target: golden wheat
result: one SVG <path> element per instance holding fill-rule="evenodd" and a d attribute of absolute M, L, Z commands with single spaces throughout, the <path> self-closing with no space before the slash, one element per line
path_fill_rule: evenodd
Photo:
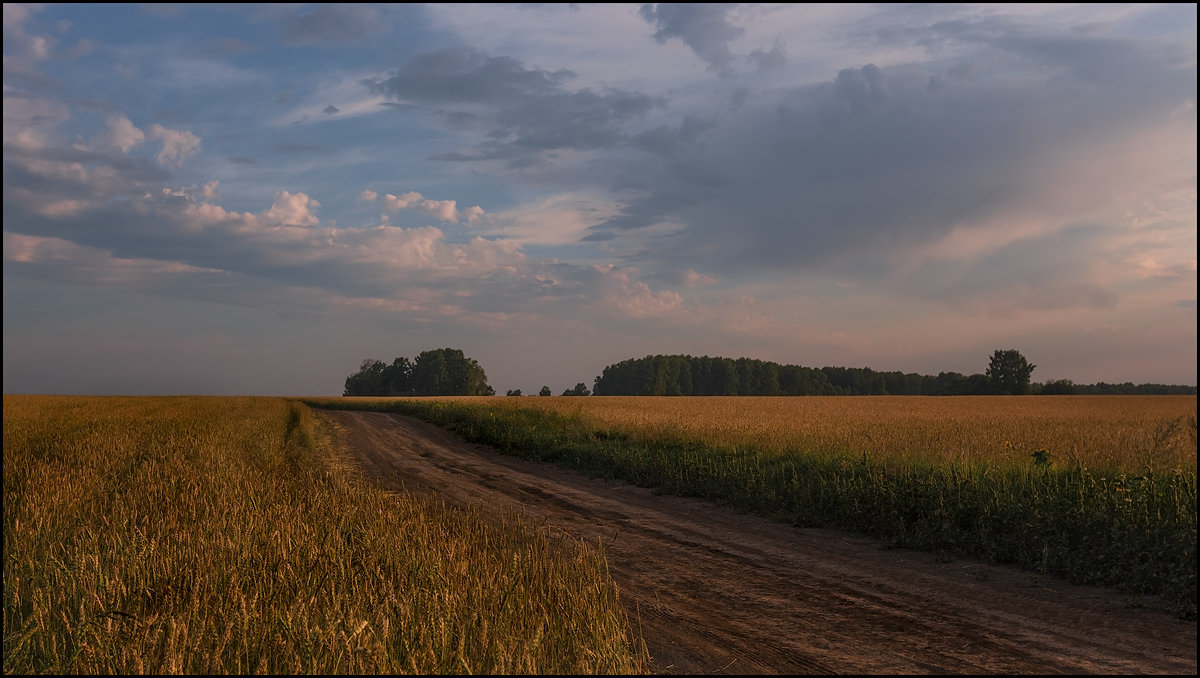
<path fill-rule="evenodd" d="M 1196 440 L 1190 436 L 1186 419 L 1196 419 L 1195 396 L 996 396 L 952 397 L 922 396 L 800 397 L 604 397 L 550 397 L 438 398 L 450 402 L 468 402 L 499 409 L 532 409 L 582 417 L 594 426 L 607 427 L 645 439 L 681 437 L 721 446 L 748 446 L 776 452 L 832 453 L 935 462 L 955 461 L 1028 463 L 1031 454 L 1044 449 L 1061 464 L 1074 461 L 1089 467 L 1143 468 L 1196 470 Z"/>
<path fill-rule="evenodd" d="M 5 395 L 4 400 L 4 670 L 13 673 L 645 673 L 645 653 L 632 641 L 600 552 L 585 545 L 556 540 L 510 516 L 491 517 L 377 489 L 352 475 L 323 423 L 301 404 L 273 398 L 84 398 Z"/>

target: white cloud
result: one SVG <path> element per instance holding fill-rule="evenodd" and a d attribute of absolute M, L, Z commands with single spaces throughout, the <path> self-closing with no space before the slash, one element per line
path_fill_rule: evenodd
<path fill-rule="evenodd" d="M 484 210 L 478 206 L 473 206 L 463 211 L 463 215 L 469 224 L 475 224 L 481 222 L 485 217 Z"/>
<path fill-rule="evenodd" d="M 633 279 L 637 269 L 621 268 L 610 264 L 591 267 L 599 276 L 596 283 L 597 289 L 597 299 L 596 304 L 603 308 L 609 308 L 631 317 L 638 318 L 650 317 L 659 318 L 673 313 L 681 308 L 683 299 L 679 294 L 669 290 L 654 291 L 648 284 Z"/>
<path fill-rule="evenodd" d="M 617 206 L 609 199 L 601 195 L 585 192 L 564 192 L 541 198 L 491 215 L 489 233 L 528 246 L 557 246 L 578 244 L 588 233 L 588 228 L 613 216 L 617 211 Z"/>
<path fill-rule="evenodd" d="M 108 146 L 119 149 L 124 153 L 128 153 L 132 148 L 144 142 L 146 138 L 145 134 L 139 129 L 124 115 L 116 115 L 108 117 L 108 125 L 104 140 Z"/>
<path fill-rule="evenodd" d="M 468 208 L 460 214 L 455 200 L 433 200 L 425 199 L 419 192 L 408 192 L 398 197 L 391 194 L 384 195 L 383 204 L 386 209 L 393 212 L 406 209 L 413 209 L 435 215 L 439 220 L 448 222 L 457 223 L 464 217 L 469 223 L 477 223 L 485 217 L 483 209 L 478 206 Z"/>
<path fill-rule="evenodd" d="M 319 224 L 319 219 L 312 211 L 320 207 L 320 203 L 301 192 L 293 194 L 285 190 L 280 192 L 275 195 L 272 207 L 262 213 L 262 218 L 266 223 L 271 224 L 298 226 L 315 226 Z"/>
<path fill-rule="evenodd" d="M 162 165 L 181 165 L 183 160 L 200 149 L 201 139 L 191 132 L 184 130 L 174 130 L 155 124 L 151 124 L 149 138 L 162 141 L 163 146 L 157 158 Z"/>

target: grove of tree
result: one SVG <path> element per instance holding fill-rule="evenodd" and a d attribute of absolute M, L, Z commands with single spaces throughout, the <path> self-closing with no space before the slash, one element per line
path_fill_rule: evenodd
<path fill-rule="evenodd" d="M 389 366 L 378 359 L 367 359 L 362 361 L 359 371 L 345 379 L 344 396 L 433 396 L 456 395 L 495 395 L 495 391 L 488 385 L 486 374 L 478 362 L 465 356 L 462 350 L 450 348 L 442 348 L 422 352 L 411 361 L 404 357 L 396 357 Z"/>

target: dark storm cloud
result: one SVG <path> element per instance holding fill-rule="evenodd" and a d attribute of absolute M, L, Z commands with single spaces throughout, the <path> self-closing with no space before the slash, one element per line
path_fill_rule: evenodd
<path fill-rule="evenodd" d="M 437 112 L 445 124 L 462 129 L 479 128 L 487 139 L 469 150 L 435 154 L 430 159 L 450 161 L 505 160 L 514 168 L 538 165 L 548 152 L 558 149 L 590 150 L 619 147 L 630 140 L 623 126 L 666 104 L 664 100 L 641 93 L 611 88 L 569 90 L 564 85 L 575 76 L 568 70 L 549 71 L 527 67 L 512 57 L 491 57 L 469 48 L 453 48 L 415 56 L 387 78 L 362 81 L 373 94 L 386 96 L 408 104 L 440 105 L 451 104 L 472 110 L 437 108 Z"/>
<path fill-rule="evenodd" d="M 373 93 L 403 100 L 444 103 L 482 103 L 507 106 L 528 98 L 555 94 L 561 91 L 563 83 L 576 76 L 569 69 L 551 72 L 536 68 L 526 69 L 520 61 L 510 57 L 490 57 L 473 49 L 458 46 L 414 56 L 388 78 L 362 81 Z"/>
<path fill-rule="evenodd" d="M 787 55 L 786 50 L 782 42 L 777 41 L 770 50 L 757 49 L 751 52 L 748 56 L 749 61 L 755 64 L 757 71 L 767 71 L 776 70 L 784 67 L 787 63 Z"/>
<path fill-rule="evenodd" d="M 633 136 L 633 144 L 646 151 L 666 155 L 677 153 L 700 140 L 703 133 L 712 128 L 717 124 L 715 117 L 702 118 L 694 115 L 685 115 L 680 125 L 676 127 L 661 125 Z"/>
<path fill-rule="evenodd" d="M 593 227 L 588 239 L 597 240 L 663 223 L 683 224 L 666 248 L 657 243 L 636 255 L 638 261 L 661 261 L 716 272 L 765 268 L 838 267 L 860 252 L 894 252 L 936 241 L 958 224 L 994 218 L 1058 182 L 1071 182 L 1082 168 L 1070 164 L 1101 142 L 1125 139 L 1156 126 L 1196 98 L 1196 65 L 1131 41 L 1064 34 L 1031 38 L 1028 31 L 989 25 L 986 38 L 974 38 L 974 50 L 950 60 L 919 67 L 880 68 L 872 64 L 841 71 L 827 82 L 755 97 L 703 135 L 703 146 L 676 151 L 668 144 L 642 144 L 662 157 L 657 162 L 645 156 L 615 162 L 613 188 L 639 191 L 612 219 Z M 968 27 L 941 27 L 930 31 L 967 40 Z M 1091 187 L 1099 198 L 1116 187 Z M 943 76 L 940 87 L 930 87 L 933 75 Z M 1091 63 L 1112 64 L 1109 70 L 1092 68 Z"/>
<path fill-rule="evenodd" d="M 745 31 L 727 20 L 727 16 L 734 5 L 715 3 L 673 3 L 669 4 L 643 4 L 638 14 L 657 29 L 653 37 L 661 44 L 672 38 L 678 38 L 686 45 L 716 73 L 730 74 L 737 58 L 729 49 L 729 43 L 740 36 Z"/>

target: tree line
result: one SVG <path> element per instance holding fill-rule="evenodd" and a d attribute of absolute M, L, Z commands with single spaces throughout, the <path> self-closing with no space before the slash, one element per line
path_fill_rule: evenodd
<path fill-rule="evenodd" d="M 816 368 L 752 359 L 681 355 L 650 355 L 643 358 L 625 360 L 605 367 L 592 389 L 594 395 L 723 395 L 727 396 L 828 395 L 892 395 L 1157 394 L 1196 394 L 1196 387 L 1147 384 L 1139 385 L 1078 385 L 1066 379 L 1039 384 L 1030 381 L 1035 366 L 1015 349 L 993 351 L 986 372 L 968 375 L 955 372 L 939 372 L 936 376 L 913 373 L 875 371 L 869 368 L 824 367 Z"/>
<path fill-rule="evenodd" d="M 450 348 L 441 348 L 422 352 L 411 361 L 404 357 L 396 357 L 390 365 L 376 359 L 366 359 L 362 361 L 359 371 L 345 379 L 344 396 L 396 396 L 495 395 L 495 391 L 488 384 L 485 372 L 478 362 L 465 356 L 462 350 Z"/>
<path fill-rule="evenodd" d="M 609 365 L 596 377 L 591 391 L 581 382 L 563 392 L 562 396 L 613 395 L 759 396 L 840 395 L 1197 395 L 1196 386 L 1152 384 L 1077 384 L 1065 379 L 1036 383 L 1030 379 L 1035 367 L 1016 349 L 994 350 L 984 373 L 966 375 L 956 372 L 939 372 L 936 376 L 913 373 L 875 371 L 869 368 L 824 367 L 816 368 L 752 359 L 681 355 L 650 355 Z M 495 395 L 481 366 L 458 349 L 442 348 L 422 352 L 411 361 L 404 357 L 395 358 L 390 365 L 376 359 L 363 360 L 358 372 L 346 378 L 344 396 L 404 396 Z M 537 395 L 553 395 L 549 387 L 544 385 Z M 522 396 L 520 388 L 506 392 L 511 396 Z"/>

